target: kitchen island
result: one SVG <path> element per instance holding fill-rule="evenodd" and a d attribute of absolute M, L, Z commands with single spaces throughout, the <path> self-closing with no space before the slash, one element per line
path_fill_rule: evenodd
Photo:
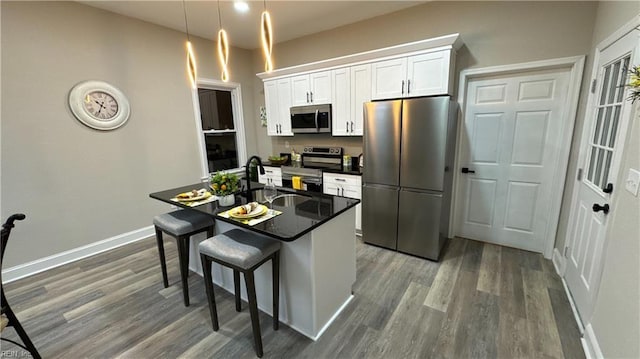
<path fill-rule="evenodd" d="M 234 207 L 222 207 L 215 201 L 193 207 L 171 200 L 179 193 L 201 188 L 203 184 L 193 184 L 150 194 L 150 197 L 181 207 L 196 210 L 210 215 L 216 220 L 215 233 L 219 234 L 238 227 L 259 235 L 277 239 L 282 241 L 280 269 L 280 321 L 312 339 L 317 339 L 352 298 L 352 287 L 356 278 L 355 247 L 356 236 L 354 224 L 355 218 L 355 207 L 360 200 L 317 193 L 279 188 L 280 196 L 273 201 L 272 208 L 283 213 L 253 226 L 217 215 Z M 258 306 L 262 311 L 271 314 L 272 302 L 271 265 L 264 265 L 255 271 Z M 214 283 L 233 294 L 233 274 L 231 270 L 214 263 L 212 271 Z M 202 275 L 202 271 L 198 251 L 198 243 L 206 238 L 204 234 L 192 237 L 190 252 L 190 269 Z M 253 193 L 254 201 L 264 202 L 261 188 L 257 188 Z M 244 196 L 236 195 L 234 206 L 245 204 L 247 200 Z M 246 300 L 246 289 L 242 284 L 242 297 Z"/>

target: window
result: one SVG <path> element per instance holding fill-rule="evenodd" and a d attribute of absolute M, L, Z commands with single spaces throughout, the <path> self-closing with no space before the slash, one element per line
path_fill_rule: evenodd
<path fill-rule="evenodd" d="M 622 105 L 624 101 L 624 85 L 626 78 L 625 74 L 630 62 L 630 54 L 607 65 L 604 69 L 604 78 L 601 85 L 600 97 L 596 109 L 596 119 L 591 138 L 590 145 L 590 150 L 587 173 L 587 180 L 592 183 L 597 187 L 604 188 L 609 181 L 609 171 L 612 164 L 612 158 L 614 152 Z"/>
<path fill-rule="evenodd" d="M 244 162 L 246 154 L 241 106 L 240 89 L 238 84 L 223 83 L 213 80 L 198 80 L 198 89 L 194 93 L 194 100 L 196 112 L 197 127 L 200 132 L 200 141 L 202 153 L 203 176 L 222 170 L 231 171 L 237 170 Z"/>

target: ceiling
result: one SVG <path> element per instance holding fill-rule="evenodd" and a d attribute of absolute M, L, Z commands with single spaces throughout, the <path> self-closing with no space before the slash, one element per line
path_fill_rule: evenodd
<path fill-rule="evenodd" d="M 271 15 L 275 43 L 282 42 L 393 12 L 420 4 L 426 1 L 364 1 L 323 1 L 301 0 L 292 1 L 270 0 L 265 3 Z M 95 1 L 78 1 L 81 3 L 184 32 L 185 24 L 182 1 L 171 0 L 167 1 L 146 0 L 128 1 Z M 263 1 L 247 1 L 250 8 L 248 12 L 241 14 L 236 11 L 231 0 L 219 1 L 223 29 L 227 31 L 230 45 L 247 49 L 260 48 L 260 18 L 264 5 Z M 217 36 L 218 22 L 217 1 L 186 0 L 186 8 L 189 33 L 214 40 Z"/>

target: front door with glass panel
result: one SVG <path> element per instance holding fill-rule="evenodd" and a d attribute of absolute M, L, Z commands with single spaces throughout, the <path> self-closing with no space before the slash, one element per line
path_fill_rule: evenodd
<path fill-rule="evenodd" d="M 632 31 L 602 51 L 599 55 L 597 78 L 589 104 L 588 117 L 585 121 L 584 133 L 581 148 L 581 158 L 577 199 L 573 204 L 566 252 L 567 268 L 565 277 L 581 318 L 588 318 L 591 313 L 600 279 L 607 223 L 607 215 L 612 209 L 612 201 L 620 189 L 615 187 L 621 153 L 621 143 L 624 139 L 631 112 L 631 102 L 627 100 L 628 92 L 624 86 L 628 79 L 627 72 L 630 65 L 637 62 L 638 35 Z"/>

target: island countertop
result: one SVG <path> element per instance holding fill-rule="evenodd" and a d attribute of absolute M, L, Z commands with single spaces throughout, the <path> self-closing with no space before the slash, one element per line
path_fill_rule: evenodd
<path fill-rule="evenodd" d="M 230 223 L 236 226 L 284 241 L 293 241 L 316 228 L 336 217 L 350 208 L 359 204 L 361 200 L 319 193 L 283 188 L 278 188 L 278 194 L 283 196 L 275 199 L 272 204 L 272 209 L 283 212 L 280 215 L 252 226 L 236 220 L 217 215 L 239 205 L 247 204 L 247 200 L 245 196 L 239 194 L 235 195 L 235 202 L 233 206 L 219 206 L 217 200 L 193 207 L 181 202 L 171 200 L 180 193 L 202 188 L 202 182 L 189 185 L 148 194 L 152 198 L 184 208 L 193 209 L 211 215 L 214 219 Z M 252 189 L 254 200 L 267 205 L 261 190 L 263 185 L 252 182 Z"/>

